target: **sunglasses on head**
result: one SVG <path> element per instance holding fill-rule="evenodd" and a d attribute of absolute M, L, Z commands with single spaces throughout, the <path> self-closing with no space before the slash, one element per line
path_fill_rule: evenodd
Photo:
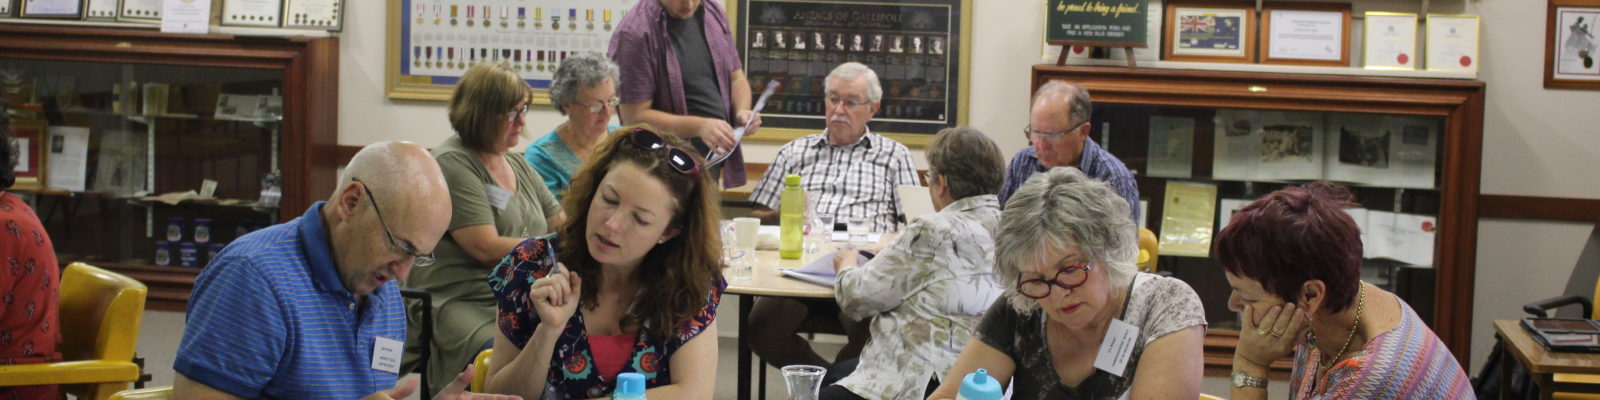
<path fill-rule="evenodd" d="M 690 153 L 680 148 L 670 145 L 658 134 L 645 128 L 635 128 L 630 135 L 630 140 L 635 146 L 648 151 L 666 150 L 668 154 L 667 163 L 675 170 L 686 175 L 692 175 L 700 171 L 700 166 Z"/>

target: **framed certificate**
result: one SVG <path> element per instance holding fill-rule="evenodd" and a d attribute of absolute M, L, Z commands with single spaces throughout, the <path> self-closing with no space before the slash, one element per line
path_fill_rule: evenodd
<path fill-rule="evenodd" d="M 9 18 L 13 17 L 13 0 L 0 0 L 0 19 Z"/>
<path fill-rule="evenodd" d="M 1265 3 L 1261 16 L 1262 22 L 1261 57 L 1262 63 L 1271 64 L 1320 65 L 1331 66 L 1349 66 L 1351 11 L 1350 5 L 1345 3 Z"/>
<path fill-rule="evenodd" d="M 1370 69 L 1416 70 L 1417 54 L 1416 47 L 1417 13 L 1374 12 L 1370 11 L 1365 13 L 1364 67 Z"/>
<path fill-rule="evenodd" d="M 281 25 L 281 13 L 283 9 L 283 0 L 224 0 L 222 4 L 222 13 L 221 24 L 225 26 L 241 26 L 276 27 Z"/>
<path fill-rule="evenodd" d="M 86 7 L 85 16 L 85 20 L 100 20 L 105 21 L 114 20 L 118 17 L 119 0 L 88 0 Z"/>
<path fill-rule="evenodd" d="M 1163 58 L 1167 60 L 1187 61 L 1251 63 L 1255 61 L 1255 13 L 1253 4 L 1227 2 L 1189 3 L 1173 2 L 1166 5 L 1167 19 L 1164 28 Z"/>
<path fill-rule="evenodd" d="M 1596 37 L 1595 21 L 1600 20 L 1600 0 L 1548 0 L 1544 84 L 1544 88 L 1589 89 L 1600 90 L 1600 57 L 1600 37 Z"/>
<path fill-rule="evenodd" d="M 12 121 L 12 135 L 19 151 L 17 165 L 14 170 L 15 181 L 14 188 L 21 189 L 34 189 L 41 188 L 47 173 L 46 153 L 43 149 L 46 143 L 46 137 L 47 124 L 42 120 L 18 119 Z"/>
<path fill-rule="evenodd" d="M 1425 68 L 1430 71 L 1444 71 L 1477 72 L 1480 61 L 1478 56 L 1479 40 L 1479 17 L 1475 15 L 1429 14 L 1426 18 L 1427 26 Z"/>
<path fill-rule="evenodd" d="M 332 31 L 342 31 L 342 12 L 343 0 L 285 0 L 285 6 L 282 15 L 284 28 L 294 28 L 321 29 Z"/>
<path fill-rule="evenodd" d="M 84 10 L 84 0 L 23 0 L 19 5 L 19 15 L 23 18 L 58 19 L 82 19 Z"/>
<path fill-rule="evenodd" d="M 164 3 L 162 0 L 122 0 L 118 16 L 118 21 L 123 21 L 156 24 L 160 24 Z"/>

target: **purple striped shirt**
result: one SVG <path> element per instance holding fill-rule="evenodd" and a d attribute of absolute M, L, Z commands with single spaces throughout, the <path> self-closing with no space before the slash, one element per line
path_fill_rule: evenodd
<path fill-rule="evenodd" d="M 1108 183 L 1115 192 L 1130 203 L 1130 218 L 1137 223 L 1140 215 L 1139 204 L 1139 194 L 1137 184 L 1133 176 L 1124 163 L 1098 145 L 1091 139 L 1086 138 L 1082 155 L 1077 166 L 1088 177 Z M 1013 193 L 1034 174 L 1045 170 L 1037 157 L 1033 146 L 1028 146 L 1015 155 L 1007 170 L 1004 184 L 999 194 L 999 199 L 1002 209 Z"/>
<path fill-rule="evenodd" d="M 636 103 L 651 101 L 654 109 L 673 114 L 686 115 L 688 111 L 679 59 L 666 25 L 670 16 L 657 0 L 641 0 L 620 22 L 609 43 L 608 56 L 620 67 L 619 95 L 622 103 Z M 714 69 L 724 104 L 730 117 L 736 115 L 730 90 L 733 74 L 743 69 L 741 59 L 732 37 L 730 26 L 723 7 L 716 0 L 703 0 L 701 5 L 708 48 L 711 52 Z M 741 148 L 725 161 L 722 173 L 724 187 L 738 187 L 746 182 L 745 166 Z"/>

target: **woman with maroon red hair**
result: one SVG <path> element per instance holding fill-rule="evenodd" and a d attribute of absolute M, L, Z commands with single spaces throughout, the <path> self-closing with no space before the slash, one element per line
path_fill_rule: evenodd
<path fill-rule="evenodd" d="M 1344 187 L 1325 182 L 1317 182 L 1300 187 L 1290 187 L 1267 195 L 1239 210 L 1216 238 L 1215 251 L 1232 289 L 1228 307 L 1241 313 L 1242 327 L 1234 360 L 1232 399 L 1265 399 L 1268 365 L 1294 353 L 1289 399 L 1457 399 L 1474 397 L 1468 378 L 1451 353 L 1407 304 L 1394 295 L 1359 279 L 1363 250 L 1359 228 L 1342 208 L 1355 205 Z"/>

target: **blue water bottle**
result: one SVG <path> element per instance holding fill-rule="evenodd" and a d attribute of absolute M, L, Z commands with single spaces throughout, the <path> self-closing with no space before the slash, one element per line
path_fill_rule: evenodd
<path fill-rule="evenodd" d="M 645 377 L 642 374 L 629 372 L 619 374 L 616 379 L 617 385 L 611 397 L 614 400 L 646 400 L 645 390 L 646 391 Z"/>
<path fill-rule="evenodd" d="M 1003 396 L 1003 391 L 997 380 L 990 377 L 985 369 L 980 368 L 975 372 L 968 374 L 963 380 L 958 395 L 957 400 L 1000 400 Z"/>

